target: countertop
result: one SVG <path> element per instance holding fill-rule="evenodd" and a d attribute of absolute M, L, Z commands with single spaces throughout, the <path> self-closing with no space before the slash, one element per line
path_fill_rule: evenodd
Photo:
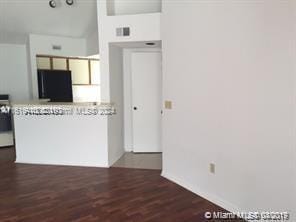
<path fill-rule="evenodd" d="M 53 102 L 35 101 L 29 101 L 27 102 L 12 102 L 10 105 L 14 107 L 19 106 L 29 106 L 27 107 L 36 106 L 94 106 L 99 107 L 114 106 L 114 103 L 93 102 Z"/>
<path fill-rule="evenodd" d="M 57 102 L 35 101 L 30 101 L 28 102 L 22 102 L 10 103 L 10 107 L 14 115 L 57 115 L 71 115 L 75 114 L 82 115 L 112 115 L 116 114 L 116 110 L 114 104 L 115 103 L 86 102 L 82 103 L 62 102 Z"/>

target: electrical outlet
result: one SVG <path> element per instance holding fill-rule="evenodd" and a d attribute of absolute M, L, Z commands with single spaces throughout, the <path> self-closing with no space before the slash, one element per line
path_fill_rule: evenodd
<path fill-rule="evenodd" d="M 215 164 L 214 163 L 210 163 L 210 172 L 213 174 L 215 174 Z"/>

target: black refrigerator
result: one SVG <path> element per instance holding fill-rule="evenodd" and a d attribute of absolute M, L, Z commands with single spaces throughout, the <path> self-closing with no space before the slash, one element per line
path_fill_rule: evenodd
<path fill-rule="evenodd" d="M 50 102 L 73 102 L 72 83 L 71 71 L 57 70 L 38 70 L 38 82 L 39 98 L 42 99 L 50 99 Z"/>

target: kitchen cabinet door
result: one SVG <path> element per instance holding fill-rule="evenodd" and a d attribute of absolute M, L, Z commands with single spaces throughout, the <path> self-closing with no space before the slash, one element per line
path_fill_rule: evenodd
<path fill-rule="evenodd" d="M 53 58 L 53 69 L 56 70 L 67 70 L 67 59 L 65 58 Z"/>
<path fill-rule="evenodd" d="M 100 85 L 100 62 L 95 60 L 92 60 L 90 61 L 91 65 L 91 84 L 96 85 Z"/>
<path fill-rule="evenodd" d="M 51 69 L 51 65 L 50 58 L 48 57 L 37 57 L 37 69 Z"/>
<path fill-rule="evenodd" d="M 85 85 L 90 84 L 90 77 L 89 68 L 89 64 L 88 60 L 78 59 L 69 59 L 69 69 L 72 73 L 72 84 L 77 85 Z"/>

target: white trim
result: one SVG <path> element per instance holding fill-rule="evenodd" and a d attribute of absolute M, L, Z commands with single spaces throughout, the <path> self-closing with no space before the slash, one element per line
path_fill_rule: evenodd
<path fill-rule="evenodd" d="M 233 213 L 240 212 L 247 212 L 245 211 L 223 199 L 217 196 L 204 191 L 201 189 L 193 185 L 178 177 L 167 172 L 164 172 L 164 169 L 161 174 L 161 176 L 179 185 L 188 190 L 217 205 L 223 208 L 228 211 Z"/>
<path fill-rule="evenodd" d="M 132 123 L 132 115 L 127 111 L 130 110 L 132 106 L 131 77 L 131 57 L 132 53 L 143 52 L 147 53 L 152 52 L 158 52 L 162 53 L 162 49 L 160 48 L 152 48 L 146 47 L 148 48 L 123 48 L 123 73 L 124 77 L 123 81 L 124 87 L 123 86 L 124 94 L 124 148 L 126 152 L 133 152 L 133 145 L 132 143 L 133 139 L 132 137 L 133 135 L 132 130 L 133 132 Z M 163 86 L 163 84 L 161 84 L 161 89 Z M 162 94 L 161 96 L 161 102 L 162 100 Z M 130 120 L 127 122 L 128 118 Z M 128 125 L 128 127 L 125 126 Z"/>
<path fill-rule="evenodd" d="M 85 164 L 77 165 L 79 164 L 58 163 L 57 164 L 53 163 L 48 163 L 32 162 L 27 162 L 19 161 L 15 161 L 15 163 L 20 164 L 31 165 L 48 166 L 55 166 L 72 167 L 76 167 L 93 168 L 109 168 L 111 167 L 107 165 Z"/>

